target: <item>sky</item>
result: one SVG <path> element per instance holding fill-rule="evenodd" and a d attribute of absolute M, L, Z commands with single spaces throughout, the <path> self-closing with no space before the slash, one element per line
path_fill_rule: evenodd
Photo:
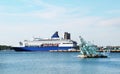
<path fill-rule="evenodd" d="M 0 45 L 5 45 L 16 46 L 21 41 L 28 40 L 34 37 L 46 38 L 50 38 L 52 34 L 56 31 L 58 31 L 60 37 L 63 37 L 63 33 L 66 32 L 72 33 L 71 34 L 71 39 L 77 41 L 78 45 L 80 43 L 79 36 L 81 36 L 87 41 L 91 41 L 91 43 L 93 43 L 99 46 L 109 46 L 107 45 L 116 46 L 120 45 L 120 0 L 0 0 Z"/>

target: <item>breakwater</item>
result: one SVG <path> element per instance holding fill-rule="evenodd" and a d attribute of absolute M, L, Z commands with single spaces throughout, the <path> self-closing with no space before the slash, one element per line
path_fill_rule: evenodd
<path fill-rule="evenodd" d="M 50 52 L 79 52 L 81 51 L 77 49 L 74 49 L 70 50 L 50 50 Z"/>
<path fill-rule="evenodd" d="M 75 49 L 71 50 L 50 50 L 50 52 L 80 52 L 80 50 L 78 49 Z M 120 50 L 96 50 L 99 52 L 120 52 Z"/>

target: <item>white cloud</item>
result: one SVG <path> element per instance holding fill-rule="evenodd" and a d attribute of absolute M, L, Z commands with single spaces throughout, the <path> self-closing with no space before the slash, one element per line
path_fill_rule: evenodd
<path fill-rule="evenodd" d="M 60 16 L 66 12 L 66 9 L 62 7 L 57 6 L 46 3 L 40 0 L 33 0 L 31 1 L 21 1 L 25 4 L 22 6 L 13 6 L 15 7 L 11 6 L 1 6 L 0 8 L 2 9 L 0 9 L 2 12 L 0 14 L 2 16 L 16 16 L 29 17 L 27 16 L 32 17 L 47 19 L 54 19 Z M 33 9 L 35 10 L 31 10 L 31 7 L 28 6 L 33 6 Z M 10 10 L 8 12 L 3 10 Z M 29 8 L 29 12 L 25 10 L 28 10 Z M 19 12 L 18 12 L 16 11 L 21 11 Z M 20 12 L 22 11 L 24 12 Z"/>
<path fill-rule="evenodd" d="M 110 10 L 105 13 L 109 14 L 120 14 L 120 9 L 116 9 L 118 10 Z"/>
<path fill-rule="evenodd" d="M 100 26 L 113 27 L 120 27 L 120 18 L 110 18 L 108 19 L 104 19 L 99 21 L 97 24 Z"/>
<path fill-rule="evenodd" d="M 66 31 L 71 33 L 72 35 L 72 39 L 78 41 L 79 44 L 79 40 L 78 36 L 80 35 L 84 37 L 85 37 L 85 39 L 90 41 L 94 40 L 97 44 L 105 43 L 109 45 L 109 44 L 113 44 L 108 42 L 112 42 L 112 40 L 117 42 L 118 39 L 115 37 L 119 37 L 119 33 L 118 29 L 117 31 L 112 29 L 108 29 L 112 26 L 110 25 L 106 25 L 105 23 L 99 24 L 100 23 L 105 21 L 106 23 L 105 19 L 104 21 L 97 17 L 87 17 L 85 18 L 73 18 L 64 20 L 56 21 L 53 23 L 41 23 L 35 24 L 31 22 L 27 23 L 29 25 L 27 25 L 23 23 L 19 23 L 16 25 L 1 25 L 0 28 L 1 39 L 4 40 L 5 40 L 5 42 L 3 41 L 5 43 L 14 45 L 19 43 L 18 42 L 18 41 L 26 39 L 29 39 L 33 37 L 34 36 L 40 36 L 42 38 L 46 38 L 50 36 L 53 32 L 58 31 L 61 33 L 65 32 Z M 109 23 L 110 22 L 111 24 L 111 20 L 106 21 Z M 109 32 L 113 33 L 112 35 L 109 33 L 108 35 L 108 31 Z M 9 36 L 10 38 L 6 37 Z M 117 40 L 113 39 L 116 38 Z M 8 34 L 12 33 L 11 34 L 11 35 Z M 62 34 L 59 35 L 62 36 Z M 51 21 L 52 22 L 55 20 Z M 112 22 L 114 23 L 113 20 Z M 113 26 L 115 25 L 111 25 Z M 104 39 L 105 37 L 105 41 Z M 115 33 L 117 34 L 114 34 Z"/>

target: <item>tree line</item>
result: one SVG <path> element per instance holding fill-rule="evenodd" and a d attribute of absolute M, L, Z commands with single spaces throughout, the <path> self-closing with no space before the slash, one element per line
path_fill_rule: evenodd
<path fill-rule="evenodd" d="M 12 47 L 10 46 L 4 45 L 0 45 L 0 50 L 12 50 Z"/>

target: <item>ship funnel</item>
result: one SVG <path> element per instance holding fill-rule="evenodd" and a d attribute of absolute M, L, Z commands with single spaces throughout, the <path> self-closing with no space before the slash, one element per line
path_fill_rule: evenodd
<path fill-rule="evenodd" d="M 64 39 L 71 39 L 70 33 L 66 32 L 64 34 Z"/>
<path fill-rule="evenodd" d="M 59 38 L 58 31 L 57 31 L 50 37 L 53 38 Z"/>

